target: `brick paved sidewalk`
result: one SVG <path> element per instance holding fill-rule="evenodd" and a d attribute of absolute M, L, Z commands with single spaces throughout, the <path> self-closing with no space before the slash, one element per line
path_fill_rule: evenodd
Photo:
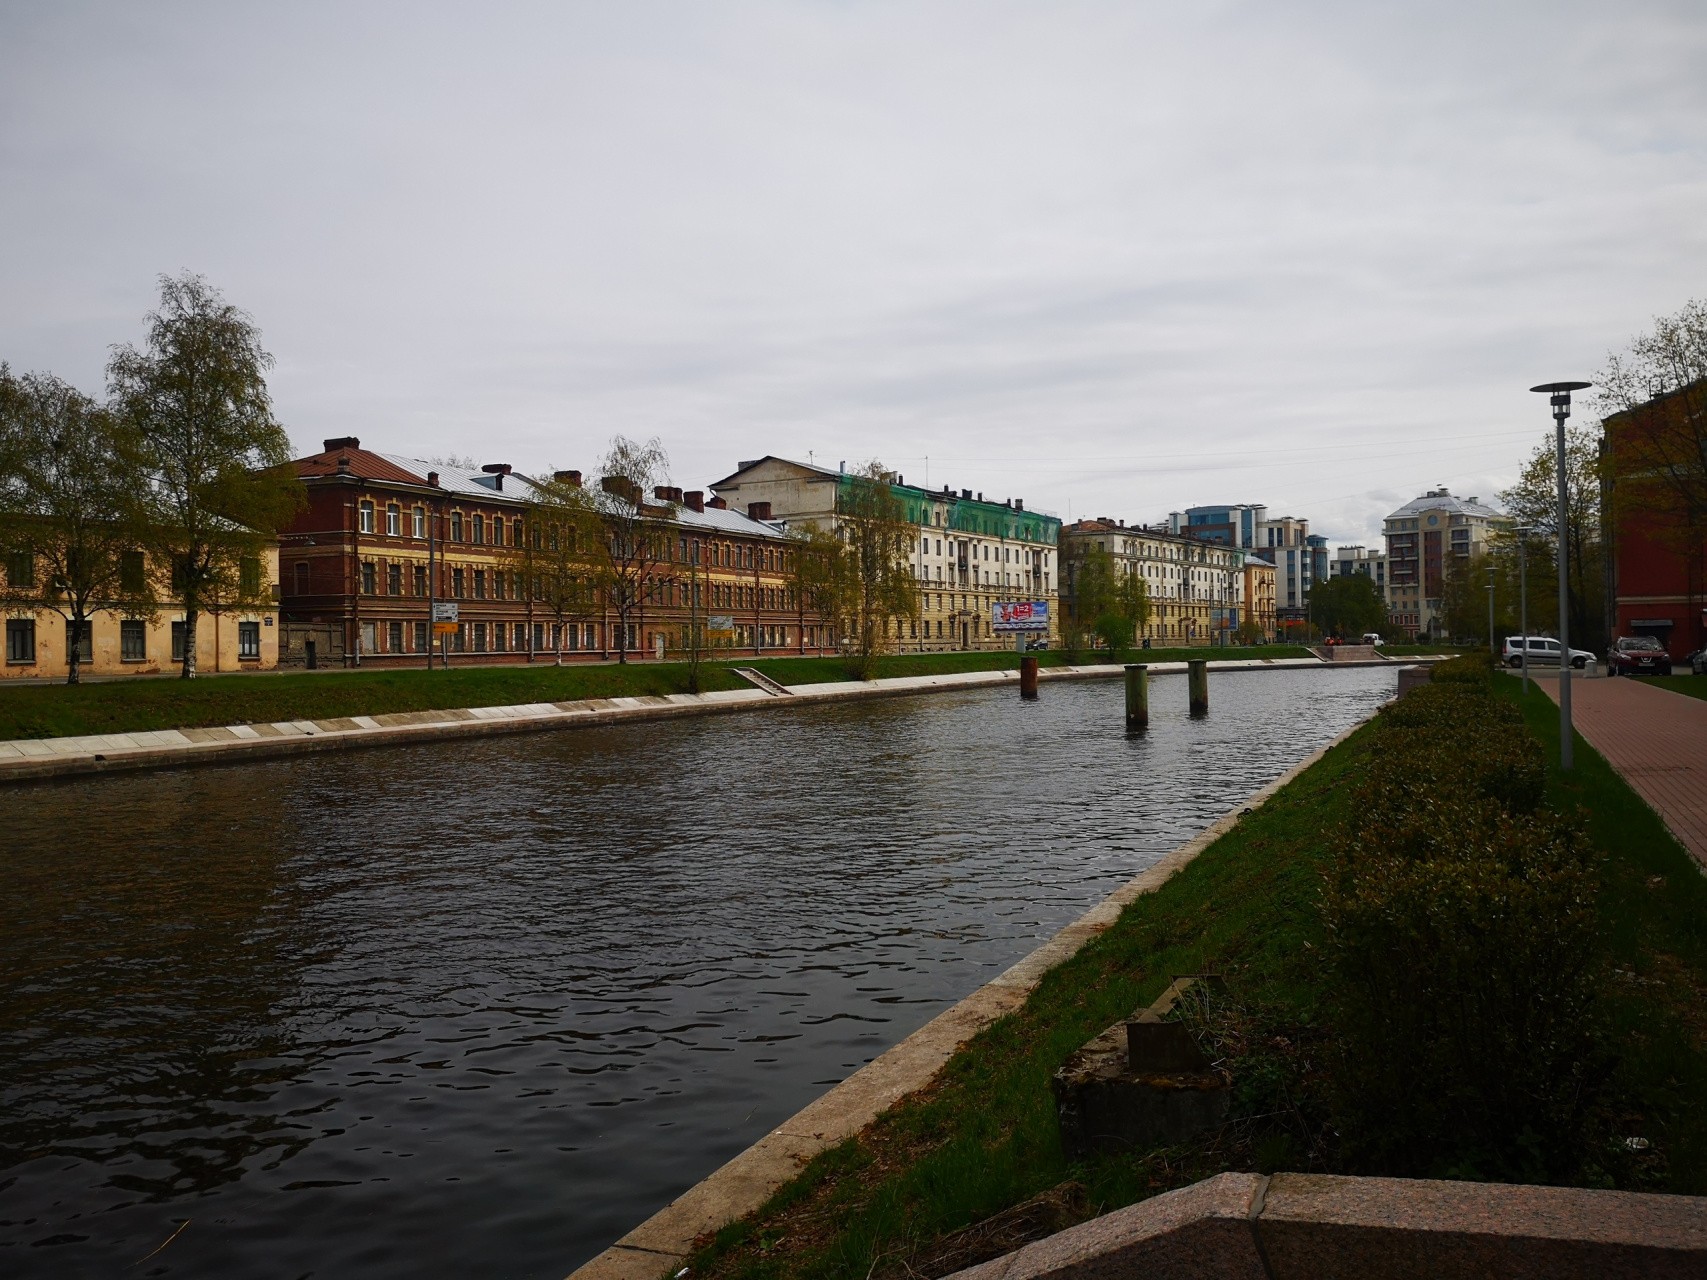
<path fill-rule="evenodd" d="M 1707 867 L 1707 701 L 1624 678 L 1572 679 L 1572 713 L 1575 730 L 1590 743 L 1659 815 L 1674 835 L 1703 865 Z M 1536 681 L 1557 702 L 1557 679 Z"/>

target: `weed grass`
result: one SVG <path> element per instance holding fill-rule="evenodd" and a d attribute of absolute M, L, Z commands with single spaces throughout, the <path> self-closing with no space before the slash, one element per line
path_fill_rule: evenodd
<path fill-rule="evenodd" d="M 1366 725 L 1237 825 L 1162 887 L 1131 905 L 1114 926 L 1044 978 L 1022 1009 L 978 1033 L 925 1089 L 899 1103 L 860 1135 L 819 1156 L 759 1212 L 716 1233 L 691 1260 L 695 1277 L 854 1279 L 933 1275 L 927 1260 L 959 1231 L 1070 1179 L 1086 1188 L 1085 1213 L 1100 1213 L 1228 1170 L 1339 1170 L 1321 1115 L 1289 1089 L 1309 1086 L 1327 1007 L 1318 901 L 1330 853 L 1323 836 L 1344 824 L 1357 771 L 1366 766 L 1372 728 Z M 1584 810 L 1589 833 L 1606 854 L 1601 914 L 1619 972 L 1611 1010 L 1620 1048 L 1618 1129 L 1652 1144 L 1638 1155 L 1608 1152 L 1603 1184 L 1699 1194 L 1707 1191 L 1707 1123 L 1695 1105 L 1707 1082 L 1707 880 L 1647 807 L 1580 738 L 1575 773 L 1548 779 L 1552 804 Z M 1173 1148 L 1104 1156 L 1069 1165 L 1059 1143 L 1049 1078 L 1073 1049 L 1158 996 L 1174 975 L 1210 971 L 1224 973 L 1250 1017 L 1245 1065 L 1257 1079 L 1235 1082 L 1235 1114 L 1258 1103 L 1266 1114 Z M 1522 708 L 1529 725 L 1556 752 L 1556 710 L 1534 689 Z M 1522 701 L 1516 681 L 1496 681 L 1500 696 Z"/>

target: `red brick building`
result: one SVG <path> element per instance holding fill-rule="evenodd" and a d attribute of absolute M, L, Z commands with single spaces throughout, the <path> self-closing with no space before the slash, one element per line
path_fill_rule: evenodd
<path fill-rule="evenodd" d="M 562 621 L 535 603 L 515 554 L 525 536 L 530 482 L 503 463 L 469 470 L 363 449 L 355 436 L 325 440 L 323 450 L 293 463 L 309 491 L 306 509 L 280 537 L 280 665 L 420 665 L 447 650 L 453 664 L 554 660 L 560 648 L 566 659 L 599 660 L 617 656 L 619 623 L 611 610 L 598 604 L 582 616 Z M 741 514 L 700 493 L 669 489 L 654 494 L 665 554 L 625 645 L 631 657 L 679 656 L 693 618 L 706 630 L 706 643 L 723 655 L 833 652 L 834 638 L 824 620 L 804 614 L 792 585 L 792 547 L 783 528 L 763 511 Z M 456 632 L 438 638 L 433 631 L 433 604 L 456 605 Z M 578 471 L 559 477 L 578 485 Z"/>
<path fill-rule="evenodd" d="M 1691 520 L 1690 503 L 1707 491 L 1700 449 L 1707 436 L 1707 380 L 1697 382 L 1605 419 L 1603 449 L 1606 476 L 1603 506 L 1610 545 L 1607 558 L 1609 607 L 1612 635 L 1649 635 L 1661 640 L 1675 662 L 1707 644 L 1707 510 L 1698 506 Z"/>

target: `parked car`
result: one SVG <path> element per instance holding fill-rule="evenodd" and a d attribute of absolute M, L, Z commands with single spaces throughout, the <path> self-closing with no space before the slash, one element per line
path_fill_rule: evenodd
<path fill-rule="evenodd" d="M 1528 637 L 1510 636 L 1504 642 L 1502 661 L 1510 668 L 1522 667 L 1526 653 L 1529 666 L 1559 665 L 1562 651 L 1559 641 L 1551 637 L 1533 636 Z M 1575 669 L 1583 669 L 1591 662 L 1595 661 L 1595 655 L 1586 651 L 1571 649 L 1569 655 L 1570 666 Z"/>
<path fill-rule="evenodd" d="M 1688 655 L 1686 660 L 1689 664 L 1692 674 L 1700 676 L 1707 675 L 1707 648 L 1699 649 Z"/>
<path fill-rule="evenodd" d="M 1369 632 L 1364 634 L 1361 642 L 1365 645 L 1373 645 L 1377 646 L 1384 643 L 1380 633 Z"/>
<path fill-rule="evenodd" d="M 1615 641 L 1607 656 L 1608 675 L 1670 674 L 1670 659 L 1659 640 L 1650 636 L 1623 636 Z"/>

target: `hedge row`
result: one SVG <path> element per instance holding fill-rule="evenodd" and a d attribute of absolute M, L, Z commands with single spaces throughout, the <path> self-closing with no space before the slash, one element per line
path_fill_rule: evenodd
<path fill-rule="evenodd" d="M 1549 1181 L 1578 1178 L 1591 1158 L 1592 1119 L 1611 1074 L 1598 998 L 1607 964 L 1595 910 L 1596 856 L 1578 827 L 1545 807 L 1543 751 L 1514 706 L 1493 696 L 1488 662 L 1464 657 L 1437 667 L 1434 681 L 1381 713 L 1369 769 L 1357 788 L 1354 818 L 1325 882 L 1323 905 L 1334 984 L 1336 1110 L 1350 1161 L 1389 1173 Z"/>

